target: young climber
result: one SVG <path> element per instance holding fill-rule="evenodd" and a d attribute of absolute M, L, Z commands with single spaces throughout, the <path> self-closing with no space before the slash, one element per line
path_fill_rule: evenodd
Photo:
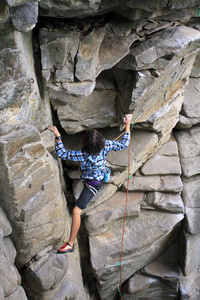
<path fill-rule="evenodd" d="M 82 142 L 82 146 L 81 150 L 66 150 L 63 145 L 60 134 L 58 130 L 55 126 L 50 126 L 48 129 L 54 133 L 55 137 L 55 144 L 56 150 L 58 157 L 64 160 L 68 160 L 75 161 L 80 163 L 81 175 L 81 179 L 84 183 L 84 187 L 82 191 L 78 200 L 76 201 L 72 216 L 72 221 L 70 237 L 67 243 L 63 245 L 59 250 L 58 248 L 58 253 L 65 253 L 74 251 L 74 242 L 79 230 L 81 222 L 81 216 L 82 210 L 86 208 L 87 205 L 98 191 L 101 189 L 105 173 L 106 158 L 108 154 L 111 150 L 119 151 L 128 147 L 130 140 L 130 124 L 132 117 L 131 113 L 124 116 L 125 130 L 123 136 L 122 141 L 112 141 L 104 139 L 100 132 L 92 129 L 86 131 Z"/>

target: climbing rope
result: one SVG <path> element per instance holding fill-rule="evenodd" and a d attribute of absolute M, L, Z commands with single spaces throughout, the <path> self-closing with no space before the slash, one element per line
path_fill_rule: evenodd
<path fill-rule="evenodd" d="M 105 268 L 113 267 L 115 266 L 119 266 L 120 268 L 120 282 L 118 285 L 118 293 L 122 300 L 122 259 L 123 249 L 124 239 L 125 227 L 127 211 L 128 198 L 129 186 L 129 181 L 132 176 L 132 175 L 130 172 L 130 163 L 131 157 L 130 153 L 131 145 L 131 141 L 129 142 L 128 161 L 128 170 L 127 183 L 126 198 L 124 216 L 123 226 L 122 235 L 121 249 L 120 256 L 120 261 L 115 264 L 111 265 L 105 265 Z M 140 116 L 141 114 L 141 112 L 131 125 L 130 128 L 132 130 L 134 125 Z M 122 134 L 115 139 L 116 140 L 124 134 L 123 132 Z"/>
<path fill-rule="evenodd" d="M 198 9 L 198 17 L 200 17 L 200 6 Z"/>
<path fill-rule="evenodd" d="M 125 206 L 124 219 L 123 223 L 122 240 L 121 245 L 120 262 L 120 284 L 118 290 L 119 295 L 121 298 L 122 300 L 122 258 L 123 248 L 124 238 L 125 228 L 126 218 L 127 210 L 128 198 L 129 186 L 129 182 L 131 177 L 130 170 L 130 152 L 131 146 L 131 142 L 130 140 L 129 146 L 128 163 L 128 177 L 127 184 L 126 199 Z"/>

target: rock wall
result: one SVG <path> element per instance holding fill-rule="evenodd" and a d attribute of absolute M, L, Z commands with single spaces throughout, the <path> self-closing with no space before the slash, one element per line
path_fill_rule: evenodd
<path fill-rule="evenodd" d="M 196 300 L 200 298 L 200 222 L 200 159 L 199 145 L 200 141 L 200 45 L 199 0 L 175 1 L 105 1 L 3 0 L 0 4 L 0 156 L 0 299 L 23 299 L 48 300 L 75 299 L 114 300 L 119 298 L 121 240 L 127 191 L 128 188 L 127 212 L 122 257 L 122 285 L 123 299 L 167 299 Z M 76 242 L 75 253 L 67 255 L 57 255 L 56 250 L 69 236 L 71 220 L 71 210 L 82 189 L 78 165 L 68 162 L 62 162 L 56 157 L 53 134 L 46 128 L 52 124 L 59 126 L 65 147 L 78 150 L 84 130 L 97 127 L 107 139 L 116 139 L 123 129 L 122 115 L 129 112 L 133 113 L 130 149 L 130 168 L 128 168 L 129 149 L 109 154 L 107 164 L 111 171 L 111 178 L 83 212 L 81 229 Z"/>

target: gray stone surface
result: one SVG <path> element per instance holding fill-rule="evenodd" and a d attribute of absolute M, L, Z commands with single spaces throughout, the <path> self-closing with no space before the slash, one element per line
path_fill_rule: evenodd
<path fill-rule="evenodd" d="M 200 241 L 200 234 L 192 235 L 184 231 L 182 231 L 180 238 L 180 242 L 179 253 L 181 270 L 182 270 L 184 276 L 187 276 L 193 271 L 200 265 L 200 255 L 199 251 Z"/>
<path fill-rule="evenodd" d="M 171 264 L 167 264 L 155 262 L 153 262 L 142 269 L 142 274 L 136 274 L 130 278 L 128 282 L 124 285 L 123 290 L 124 291 L 123 298 L 128 300 L 129 299 L 143 299 L 151 300 L 152 299 L 160 299 L 164 297 L 164 299 L 169 299 L 171 298 L 178 299 L 179 287 L 179 272 L 178 267 Z"/>
<path fill-rule="evenodd" d="M 122 282 L 123 282 L 155 258 L 160 252 L 160 242 L 163 245 L 167 245 L 167 240 L 175 238 L 172 232 L 175 225 L 179 223 L 183 217 L 182 213 L 177 215 L 159 212 L 152 212 L 141 212 L 138 218 L 128 218 L 126 222 L 126 229 L 124 237 L 123 256 L 123 265 Z M 120 255 L 120 251 L 119 242 L 121 239 L 123 220 L 104 233 L 98 236 L 92 237 L 89 238 L 91 257 L 91 262 L 94 274 L 98 282 L 98 289 L 101 299 L 114 299 L 117 293 L 117 283 L 119 279 L 119 271 L 118 267 L 112 267 L 107 269 L 103 266 L 114 264 L 118 262 Z"/>
<path fill-rule="evenodd" d="M 164 192 L 179 193 L 182 191 L 183 185 L 180 176 L 133 176 L 130 180 L 129 190 L 132 191 L 143 191 L 147 192 L 154 191 Z M 124 191 L 127 187 L 127 183 L 123 183 L 123 189 Z"/>
<path fill-rule="evenodd" d="M 0 150 L 2 158 L 1 165 L 3 172 L 0 176 L 1 182 L 1 188 L 2 192 L 0 196 L 1 203 L 9 218 L 12 222 L 12 237 L 17 250 L 17 264 L 21 267 L 33 257 L 38 252 L 55 240 L 58 240 L 63 237 L 65 220 L 64 216 L 66 211 L 63 197 L 61 191 L 57 166 L 55 162 L 45 149 L 40 139 L 39 132 L 32 126 L 21 126 L 15 131 L 1 137 L 0 144 Z M 11 188 L 12 195 L 8 193 Z M 41 232 L 41 226 L 43 229 Z"/>
<path fill-rule="evenodd" d="M 55 286 L 60 282 L 61 282 L 66 273 L 68 266 L 69 257 L 67 255 L 63 255 L 57 254 L 53 252 L 49 252 L 51 253 L 48 253 L 42 257 L 37 261 L 33 263 L 26 269 L 25 274 L 26 281 L 28 284 L 30 289 L 34 292 L 39 294 L 45 291 L 53 290 Z"/>
<path fill-rule="evenodd" d="M 11 17 L 13 26 L 16 31 L 25 32 L 27 32 L 33 29 L 35 26 L 37 22 L 38 12 L 38 3 L 36 2 L 29 2 L 20 6 L 15 7 L 11 7 L 10 12 L 11 10 Z"/>
<path fill-rule="evenodd" d="M 200 296 L 199 286 L 200 282 L 199 275 L 200 272 L 199 265 L 196 269 L 187 276 L 185 276 L 182 274 L 181 273 L 180 286 L 180 294 L 181 300 L 188 300 L 186 299 L 194 300 L 198 300 Z"/>
<path fill-rule="evenodd" d="M 149 205 L 153 205 L 156 209 L 174 213 L 184 213 L 184 205 L 180 195 L 178 194 L 173 194 L 154 192 L 150 192 L 149 194 L 148 192 L 145 200 Z"/>
<path fill-rule="evenodd" d="M 200 122 L 199 107 L 199 85 L 200 69 L 199 60 L 200 30 L 198 14 L 199 0 L 145 1 L 101 1 L 2 0 L 0 4 L 0 131 L 0 202 L 12 227 L 12 234 L 11 228 L 1 213 L 0 246 L 0 298 L 12 300 L 24 299 L 57 300 L 68 298 L 79 300 L 98 299 L 96 286 L 101 299 L 114 300 L 117 293 L 117 284 L 119 280 L 119 267 L 105 268 L 104 264 L 119 261 L 127 176 L 135 174 L 130 180 L 130 186 L 123 254 L 122 276 L 124 281 L 134 281 L 131 293 L 126 295 L 127 299 L 179 299 L 178 287 L 180 283 L 180 300 L 199 300 L 199 208 L 199 126 Z M 53 249 L 68 240 L 71 222 L 70 210 L 66 210 L 66 200 L 70 197 L 73 202 L 72 185 L 76 199 L 82 187 L 78 182 L 78 165 L 56 160 L 53 134 L 45 129 L 52 124 L 57 125 L 68 148 L 79 149 L 82 133 L 74 134 L 89 128 L 99 128 L 107 139 L 114 139 L 121 133 L 116 127 L 123 129 L 123 113 L 133 112 L 132 122 L 136 122 L 131 135 L 131 164 L 128 172 L 128 149 L 117 153 L 111 152 L 107 162 L 112 172 L 110 180 L 82 213 L 87 231 L 83 222 L 75 252 L 57 258 Z M 32 275 L 23 281 L 28 297 L 21 286 L 21 278 L 14 264 L 16 254 L 17 268 L 28 267 Z M 178 278 L 176 270 L 178 260 L 184 273 Z M 176 132 L 179 151 L 173 137 L 172 131 Z M 180 155 L 182 171 L 180 179 L 180 166 L 177 161 Z M 73 171 L 68 179 L 68 168 Z M 38 5 L 40 17 L 37 21 Z"/>
<path fill-rule="evenodd" d="M 9 221 L 8 220 L 8 219 L 3 209 L 0 206 L 0 227 L 3 231 L 3 235 L 6 236 L 10 235 L 12 231 L 12 229 Z"/>
<path fill-rule="evenodd" d="M 143 175 L 180 175 L 181 173 L 181 167 L 180 162 L 178 157 L 168 156 L 160 155 L 156 154 L 152 157 L 142 166 L 141 171 Z"/>
<path fill-rule="evenodd" d="M 84 223 L 89 235 L 98 235 L 108 230 L 110 226 L 114 224 L 124 217 L 125 210 L 126 198 L 127 197 L 125 192 L 118 191 L 108 200 L 94 209 L 89 211 L 89 216 L 86 212 L 86 216 L 84 219 Z M 140 203 L 144 198 L 144 193 L 129 193 L 127 201 L 126 213 L 127 217 L 138 217 L 140 212 Z"/>
<path fill-rule="evenodd" d="M 183 185 L 182 197 L 185 205 L 187 207 L 196 208 L 200 208 L 200 179 L 198 176 L 197 178 L 193 178 L 193 180 L 187 181 L 183 181 L 184 184 Z"/>
<path fill-rule="evenodd" d="M 185 210 L 185 217 L 186 231 L 190 233 L 191 234 L 199 234 L 200 232 L 200 208 L 190 208 L 186 207 Z"/>

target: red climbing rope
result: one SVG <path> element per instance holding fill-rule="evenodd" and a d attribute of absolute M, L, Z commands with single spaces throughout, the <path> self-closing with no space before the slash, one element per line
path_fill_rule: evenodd
<path fill-rule="evenodd" d="M 128 178 L 127 183 L 126 200 L 125 206 L 124 219 L 123 226 L 122 239 L 121 246 L 120 263 L 120 289 L 119 294 L 121 297 L 122 300 L 122 260 L 123 244 L 124 240 L 125 226 L 127 210 L 128 196 L 129 187 L 130 171 L 130 156 L 131 140 L 129 143 L 128 164 Z"/>

